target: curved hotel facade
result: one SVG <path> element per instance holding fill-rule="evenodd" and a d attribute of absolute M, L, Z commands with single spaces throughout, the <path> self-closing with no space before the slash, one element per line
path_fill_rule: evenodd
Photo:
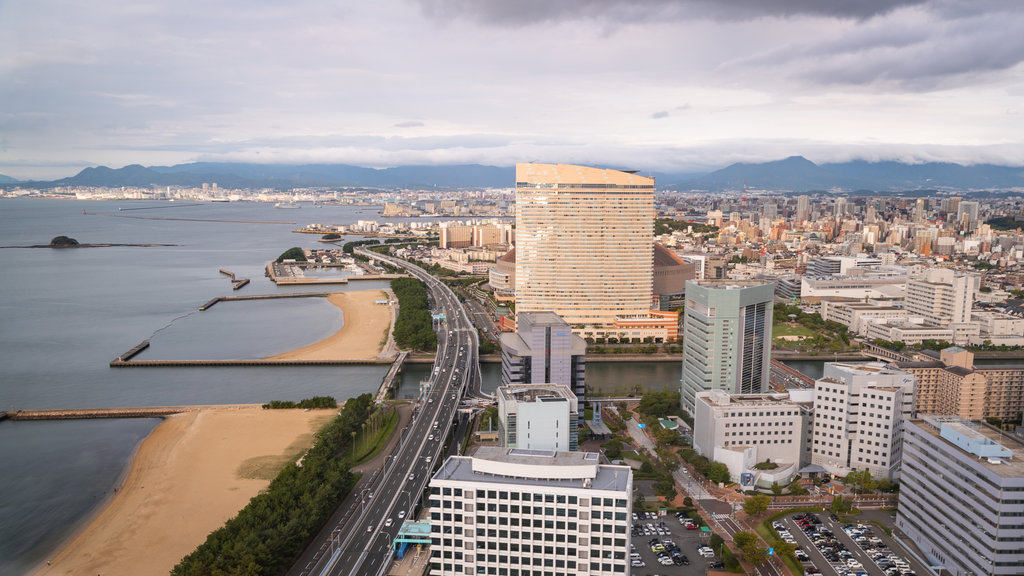
<path fill-rule="evenodd" d="M 612 329 L 617 318 L 647 318 L 651 309 L 653 257 L 654 180 L 628 172 L 561 164 L 516 164 L 516 262 L 515 283 L 517 312 L 553 311 L 575 328 L 598 327 Z"/>

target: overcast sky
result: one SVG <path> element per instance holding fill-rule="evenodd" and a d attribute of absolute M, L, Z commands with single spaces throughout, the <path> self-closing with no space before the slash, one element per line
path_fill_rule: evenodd
<path fill-rule="evenodd" d="M 506 166 L 522 161 L 563 162 L 668 171 L 708 171 L 736 161 L 765 161 L 800 154 L 817 163 L 853 159 L 1024 164 L 1024 2 L 1007 0 L 375 0 L 368 2 L 295 0 L 0 0 L 0 173 L 20 178 L 62 178 L 90 165 L 167 164 L 196 161 L 333 162 L 379 167 L 407 164 L 479 163 Z"/>

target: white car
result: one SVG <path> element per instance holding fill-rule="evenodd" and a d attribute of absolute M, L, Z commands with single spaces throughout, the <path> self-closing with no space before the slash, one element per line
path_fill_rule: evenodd
<path fill-rule="evenodd" d="M 406 514 L 405 510 L 400 510 L 398 513 L 398 517 L 399 519 L 403 519 L 404 518 Z"/>

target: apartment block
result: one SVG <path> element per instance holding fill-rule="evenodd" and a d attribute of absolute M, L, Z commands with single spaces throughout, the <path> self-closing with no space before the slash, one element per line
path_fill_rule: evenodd
<path fill-rule="evenodd" d="M 905 423 L 903 434 L 903 461 L 896 524 L 925 554 L 931 562 L 941 566 L 952 576 L 1008 576 L 1024 574 L 1024 441 L 988 425 L 953 417 L 924 416 Z"/>
<path fill-rule="evenodd" d="M 1002 420 L 1017 420 L 1024 411 L 1024 366 L 974 365 L 974 353 L 958 347 L 952 347 L 940 351 L 938 359 L 929 361 L 901 362 L 896 363 L 897 367 L 913 374 L 919 383 L 916 401 L 916 413 L 921 414 L 955 415 L 970 420 L 989 418 L 998 418 Z"/>
<path fill-rule="evenodd" d="M 900 443 L 902 422 L 913 415 L 915 380 L 913 374 L 876 362 L 860 364 L 825 363 L 823 377 L 815 381 L 814 416 L 811 443 L 811 463 L 821 466 L 829 473 L 844 476 L 853 470 L 868 470 L 876 478 L 895 479 L 899 472 L 901 450 Z"/>
<path fill-rule="evenodd" d="M 576 451 L 578 447 L 578 423 L 577 395 L 566 385 L 555 385 L 516 384 L 498 387 L 496 392 L 499 421 L 499 439 L 504 447 L 539 450 Z"/>
<path fill-rule="evenodd" d="M 503 576 L 620 575 L 629 573 L 629 546 L 633 491 L 632 471 L 629 466 L 600 465 L 598 453 L 564 452 L 481 447 L 471 456 L 449 456 L 429 482 L 432 537 L 430 567 L 431 576 L 462 576 L 466 574 L 483 574 Z"/>

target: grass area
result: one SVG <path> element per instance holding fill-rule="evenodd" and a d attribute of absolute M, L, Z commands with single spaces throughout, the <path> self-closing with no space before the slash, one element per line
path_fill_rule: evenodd
<path fill-rule="evenodd" d="M 815 335 L 814 331 L 804 326 L 785 323 L 773 325 L 772 334 L 773 338 L 780 336 L 800 336 L 811 337 Z"/>
<path fill-rule="evenodd" d="M 360 435 L 356 437 L 356 445 L 357 451 L 355 465 L 361 464 L 370 460 L 384 447 L 397 426 L 398 420 L 398 411 L 394 409 L 390 409 L 388 413 L 384 417 L 384 421 L 378 432 L 374 435 Z"/>

